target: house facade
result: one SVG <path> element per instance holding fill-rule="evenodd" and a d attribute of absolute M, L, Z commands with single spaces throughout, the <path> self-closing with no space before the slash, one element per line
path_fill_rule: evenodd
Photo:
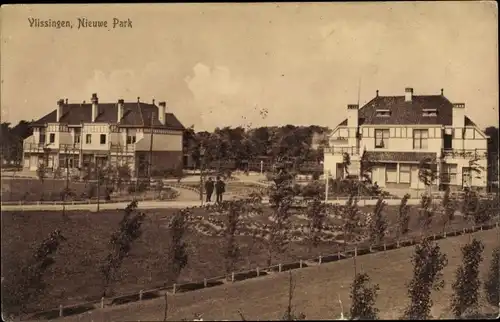
<path fill-rule="evenodd" d="M 422 159 L 431 160 L 437 170 L 437 178 L 433 185 L 441 187 L 447 185 L 452 189 L 460 189 L 465 186 L 483 189 L 487 187 L 487 135 L 467 117 L 464 103 L 452 103 L 445 96 L 442 89 L 440 95 L 413 95 L 413 88 L 405 88 L 405 95 L 397 96 L 380 96 L 377 89 L 375 97 L 361 108 L 353 104 L 347 106 L 347 118 L 334 129 L 329 139 L 329 147 L 324 150 L 324 170 L 326 175 L 335 178 L 343 178 L 346 174 L 344 170 L 344 153 L 349 155 L 351 164 L 348 169 L 350 175 L 360 175 L 360 160 L 364 158 L 374 164 L 370 172 L 371 180 L 381 187 L 388 189 L 424 189 L 424 184 L 418 177 L 420 163 Z"/>
<path fill-rule="evenodd" d="M 183 159 L 183 144 L 182 139 L 184 127 L 174 115 L 166 112 L 166 102 L 159 102 L 157 106 L 154 101 L 150 104 L 141 102 L 139 97 L 137 102 L 126 102 L 121 99 L 114 103 L 100 103 L 97 94 L 92 94 L 91 103 L 69 104 L 67 99 L 58 101 L 55 110 L 32 123 L 33 135 L 25 139 L 23 143 L 23 167 L 30 170 L 36 170 L 40 164 L 44 164 L 50 169 L 80 169 L 93 165 L 102 166 L 107 164 L 116 165 L 127 165 L 131 170 L 133 176 L 143 176 L 147 171 L 151 160 L 151 167 L 165 169 L 175 168 Z"/>

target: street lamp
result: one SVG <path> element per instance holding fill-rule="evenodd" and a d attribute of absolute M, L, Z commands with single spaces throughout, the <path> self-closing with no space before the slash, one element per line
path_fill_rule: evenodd
<path fill-rule="evenodd" d="M 201 204 L 203 207 L 203 173 L 204 161 L 205 149 L 202 145 L 200 148 L 200 190 L 199 188 L 200 194 L 200 198 Z"/>

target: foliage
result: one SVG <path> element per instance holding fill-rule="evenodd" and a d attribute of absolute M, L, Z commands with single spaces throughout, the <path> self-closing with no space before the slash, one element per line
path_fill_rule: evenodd
<path fill-rule="evenodd" d="M 323 226 L 327 216 L 326 209 L 326 204 L 321 201 L 318 196 L 308 203 L 306 210 L 306 215 L 309 220 L 309 232 L 308 236 L 310 249 L 319 245 L 320 241 L 320 237 Z"/>
<path fill-rule="evenodd" d="M 30 259 L 23 265 L 19 271 L 14 274 L 6 276 L 5 285 L 2 281 L 2 291 L 5 292 L 2 296 L 3 302 L 2 308 L 9 313 L 25 313 L 28 305 L 37 299 L 43 292 L 46 287 L 43 278 L 45 273 L 55 262 L 54 254 L 56 253 L 62 242 L 66 240 L 60 230 L 54 230 L 36 249 Z"/>
<path fill-rule="evenodd" d="M 155 185 L 155 189 L 158 194 L 158 198 L 162 197 L 161 196 L 161 194 L 164 188 L 164 184 L 162 180 L 160 179 L 158 180 L 156 180 Z"/>
<path fill-rule="evenodd" d="M 351 286 L 351 291 L 350 295 L 351 301 L 350 315 L 351 319 L 373 320 L 376 319 L 379 311 L 375 306 L 376 299 L 377 293 L 380 289 L 378 284 L 371 286 L 370 281 L 368 274 L 364 273 L 358 273 L 355 277 L 353 282 Z"/>
<path fill-rule="evenodd" d="M 493 306 L 498 306 L 500 302 L 500 246 L 497 246 L 492 253 L 492 258 L 490 264 L 489 270 L 485 278 L 484 289 L 488 303 Z"/>
<path fill-rule="evenodd" d="M 343 153 L 342 158 L 343 156 L 342 162 L 343 174 L 342 178 L 349 176 L 349 168 L 351 164 L 351 159 L 349 154 L 347 153 Z"/>
<path fill-rule="evenodd" d="M 412 258 L 413 266 L 413 278 L 408 284 L 408 294 L 410 298 L 410 304 L 406 307 L 403 318 L 420 320 L 430 318 L 430 310 L 432 306 L 431 291 L 433 290 L 437 291 L 444 287 L 444 281 L 442 278 L 442 271 L 447 264 L 447 258 L 445 254 L 442 254 L 438 244 L 432 242 L 428 239 L 423 239 L 415 248 L 415 252 Z"/>
<path fill-rule="evenodd" d="M 100 268 L 104 279 L 104 297 L 111 282 L 115 279 L 123 261 L 129 254 L 133 243 L 133 242 L 141 236 L 141 226 L 146 214 L 137 211 L 138 201 L 133 201 L 125 208 L 123 217 L 119 224 L 119 228 L 112 235 L 109 242 L 110 248 L 111 248 Z"/>
<path fill-rule="evenodd" d="M 227 274 L 228 274 L 234 271 L 237 262 L 241 255 L 239 246 L 236 240 L 236 235 L 238 227 L 240 216 L 242 212 L 244 206 L 242 201 L 226 201 L 219 205 L 224 208 L 225 212 L 226 222 L 224 236 L 225 242 L 224 249 L 225 269 Z"/>
<path fill-rule="evenodd" d="M 419 216 L 420 222 L 422 226 L 422 231 L 424 235 L 430 228 L 432 223 L 434 212 L 432 208 L 432 198 L 430 195 L 424 194 L 421 197 L 420 207 L 419 212 Z"/>
<path fill-rule="evenodd" d="M 388 225 L 387 221 L 383 213 L 384 208 L 387 204 L 381 196 L 377 202 L 375 206 L 374 212 L 370 224 L 370 242 L 376 244 L 374 245 L 379 245 L 382 241 L 385 235 Z"/>
<path fill-rule="evenodd" d="M 360 177 L 361 181 L 366 183 L 368 184 L 372 184 L 372 171 L 375 165 L 375 162 L 369 158 L 365 148 L 360 159 Z"/>
<path fill-rule="evenodd" d="M 451 300 L 451 306 L 455 317 L 460 318 L 466 315 L 473 315 L 478 313 L 479 291 L 480 286 L 479 273 L 479 265 L 482 260 L 482 253 L 484 249 L 484 245 L 481 242 L 474 238 L 470 243 L 462 247 L 463 263 L 456 271 L 455 281 L 452 286 L 454 293 Z"/>
<path fill-rule="evenodd" d="M 426 187 L 430 188 L 437 178 L 437 162 L 435 158 L 431 158 L 427 157 L 428 158 L 423 158 L 420 162 L 418 166 L 418 175 L 419 181 L 423 182 Z"/>
<path fill-rule="evenodd" d="M 47 174 L 48 170 L 46 165 L 44 164 L 46 163 L 40 163 L 36 171 L 37 176 L 41 183 L 43 184 L 44 180 L 47 178 Z"/>
<path fill-rule="evenodd" d="M 292 273 L 293 272 L 289 271 L 289 286 L 288 303 L 287 308 L 280 320 L 284 321 L 288 321 L 305 320 L 306 318 L 305 314 L 301 312 L 297 313 L 298 312 L 294 312 L 294 309 L 292 303 L 295 288 L 296 284 L 294 280 L 293 279 Z"/>
<path fill-rule="evenodd" d="M 344 206 L 339 206 L 334 208 L 336 215 L 342 217 L 342 226 L 344 234 L 344 247 L 346 250 L 347 244 L 351 238 L 356 228 L 359 225 L 362 213 L 359 209 L 358 204 L 358 199 L 353 193 L 349 198 Z"/>
<path fill-rule="evenodd" d="M 473 219 L 475 214 L 479 208 L 480 201 L 477 192 L 465 186 L 464 191 L 464 196 L 462 206 L 462 211 L 464 218 L 468 220 Z"/>
<path fill-rule="evenodd" d="M 397 238 L 399 239 L 402 235 L 406 235 L 408 233 L 409 229 L 409 224 L 410 218 L 409 213 L 410 207 L 407 203 L 410 198 L 410 194 L 406 193 L 408 194 L 405 194 L 401 201 L 398 212 L 398 217 L 397 221 L 398 223 Z"/>
<path fill-rule="evenodd" d="M 284 252 L 289 242 L 290 214 L 290 209 L 292 205 L 295 194 L 293 187 L 293 176 L 283 164 L 278 164 L 273 175 L 273 182 L 269 190 L 269 203 L 272 210 L 272 223 L 270 229 L 269 235 L 267 240 L 268 244 L 268 257 L 267 261 L 269 266 L 271 265 L 273 254 L 279 254 Z"/>
<path fill-rule="evenodd" d="M 183 209 L 176 212 L 169 224 L 169 234 L 170 240 L 168 252 L 168 261 L 166 266 L 168 270 L 166 273 L 168 274 L 164 284 L 176 282 L 183 268 L 187 265 L 188 261 L 187 245 L 185 238 L 188 227 L 187 217 L 190 216 L 190 211 L 186 209 Z"/>
<path fill-rule="evenodd" d="M 443 225 L 443 232 L 445 231 L 446 227 L 449 223 L 453 221 L 455 212 L 455 204 L 451 198 L 450 195 L 450 190 L 448 186 L 447 186 L 444 193 L 441 204 L 441 210 Z"/>
<path fill-rule="evenodd" d="M 1 144 L 1 151 L 2 159 L 10 163 L 14 163 L 16 165 L 20 165 L 22 160 L 23 146 L 23 140 L 27 138 L 33 134 L 32 128 L 30 127 L 30 123 L 22 119 L 16 126 L 12 127 L 10 123 L 4 122 L 1 123 L 1 131 L 0 136 L 2 139 L 0 140 Z"/>

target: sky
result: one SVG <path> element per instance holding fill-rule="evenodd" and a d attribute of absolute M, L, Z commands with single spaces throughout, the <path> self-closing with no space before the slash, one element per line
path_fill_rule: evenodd
<path fill-rule="evenodd" d="M 7 5 L 1 7 L 1 122 L 37 119 L 55 109 L 60 98 L 66 98 L 73 103 L 89 102 L 92 94 L 97 92 L 100 102 L 133 101 L 167 101 L 167 111 L 174 113 L 186 127 L 194 125 L 196 130 L 212 130 L 216 127 L 233 126 L 252 127 L 270 125 L 316 125 L 334 127 L 345 118 L 347 104 L 365 103 L 374 97 L 377 89 L 383 95 L 404 95 L 405 87 L 413 87 L 415 95 L 439 94 L 442 87 L 449 101 L 465 103 L 468 116 L 481 127 L 498 125 L 498 10 L 495 2 L 449 2 L 346 3 L 148 4 Z M 71 21 L 73 28 L 58 29 L 30 27 L 29 18 Z M 78 28 L 78 18 L 108 21 L 108 28 Z M 113 18 L 132 21 L 132 28 L 112 28 Z"/>

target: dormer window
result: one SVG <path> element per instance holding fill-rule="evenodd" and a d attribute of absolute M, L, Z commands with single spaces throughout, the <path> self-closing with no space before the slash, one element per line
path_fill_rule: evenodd
<path fill-rule="evenodd" d="M 428 117 L 436 117 L 437 115 L 437 109 L 423 109 L 423 116 Z"/>
<path fill-rule="evenodd" d="M 377 109 L 376 112 L 376 116 L 379 117 L 390 117 L 391 115 L 391 111 L 387 109 Z"/>

